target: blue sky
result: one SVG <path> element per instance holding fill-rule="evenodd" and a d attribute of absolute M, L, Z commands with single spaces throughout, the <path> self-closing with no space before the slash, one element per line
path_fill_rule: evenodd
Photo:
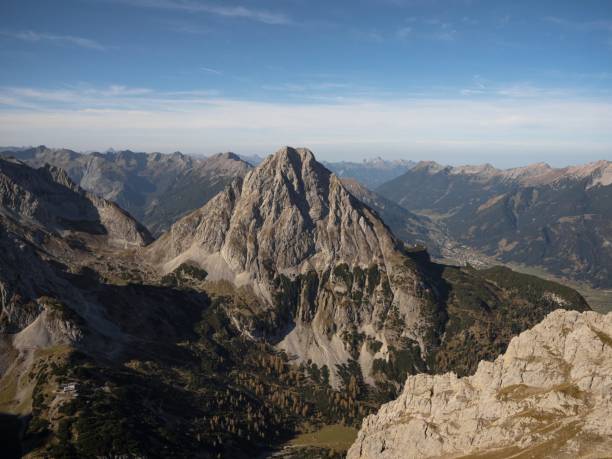
<path fill-rule="evenodd" d="M 210 154 L 219 151 L 266 154 L 285 144 L 310 147 L 321 159 L 356 160 L 379 155 L 390 158 L 433 159 L 451 164 L 488 162 L 505 167 L 544 160 L 557 165 L 612 158 L 612 1 L 387 0 L 320 1 L 308 0 L 231 1 L 185 0 L 0 0 L 0 144 L 39 144 L 85 150 L 111 147 Z"/>

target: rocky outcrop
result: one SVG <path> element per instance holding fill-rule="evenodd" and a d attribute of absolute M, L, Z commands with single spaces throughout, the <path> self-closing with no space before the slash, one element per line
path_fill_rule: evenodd
<path fill-rule="evenodd" d="M 400 398 L 382 406 L 378 413 L 367 417 L 347 457 L 351 459 L 398 458 L 406 459 L 429 458 L 488 457 L 503 458 L 518 457 L 545 458 L 608 457 L 612 452 L 612 314 L 602 315 L 597 313 L 556 310 L 539 324 L 512 340 L 506 352 L 493 362 L 481 362 L 476 373 L 471 377 L 459 378 L 454 374 L 409 376 Z"/>

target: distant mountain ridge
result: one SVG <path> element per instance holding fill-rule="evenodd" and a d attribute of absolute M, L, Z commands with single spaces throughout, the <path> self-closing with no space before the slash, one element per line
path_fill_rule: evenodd
<path fill-rule="evenodd" d="M 416 164 L 414 161 L 400 159 L 398 160 L 386 160 L 380 157 L 365 159 L 360 162 L 343 161 L 339 162 L 332 162 L 324 161 L 321 163 L 341 178 L 351 178 L 355 179 L 370 189 L 374 189 L 381 184 L 394 178 L 400 175 L 408 170 Z"/>
<path fill-rule="evenodd" d="M 560 168 L 553 168 L 549 164 L 542 162 L 519 167 L 504 169 L 496 168 L 490 164 L 474 165 L 446 166 L 430 161 L 420 161 L 413 166 L 414 171 L 427 171 L 432 175 L 446 170 L 450 175 L 471 175 L 482 179 L 499 178 L 526 186 L 533 185 L 546 185 L 562 180 L 579 180 L 590 177 L 593 181 L 590 186 L 600 185 L 607 186 L 612 184 L 612 161 L 601 160 L 594 162 Z"/>
<path fill-rule="evenodd" d="M 205 158 L 193 157 L 177 152 L 169 155 L 158 153 L 139 153 L 128 150 L 84 154 L 65 149 L 51 149 L 40 145 L 40 147 L 1 152 L 5 156 L 13 156 L 35 167 L 39 167 L 50 164 L 65 170 L 72 179 L 82 187 L 105 198 L 116 202 L 143 223 L 155 234 L 159 234 L 170 226 L 174 221 L 188 212 L 202 205 L 225 187 L 234 177 L 243 175 L 252 167 L 233 153 L 222 153 Z"/>
<path fill-rule="evenodd" d="M 555 169 L 546 164 L 540 163 L 525 167 L 501 170 L 488 165 L 450 167 L 431 162 L 421 162 L 404 174 L 378 187 L 376 192 L 417 214 L 426 215 L 445 225 L 451 235 L 460 242 L 505 262 L 513 262 L 542 267 L 555 274 L 589 282 L 598 287 L 612 287 L 612 205 L 612 161 L 600 161 L 584 165 Z"/>

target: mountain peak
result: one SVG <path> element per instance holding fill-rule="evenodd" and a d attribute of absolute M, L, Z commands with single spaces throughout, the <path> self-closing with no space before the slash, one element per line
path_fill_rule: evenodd
<path fill-rule="evenodd" d="M 447 166 L 444 166 L 434 161 L 419 161 L 413 168 L 414 171 L 424 171 L 428 173 L 433 174 L 437 173 L 448 168 Z"/>
<path fill-rule="evenodd" d="M 250 193 L 259 194 L 262 190 L 271 192 L 279 199 L 284 199 L 286 192 L 293 205 L 299 202 L 308 203 L 309 208 L 327 207 L 325 200 L 321 201 L 321 197 L 327 197 L 332 173 L 315 159 L 314 155 L 310 150 L 302 148 L 283 147 L 274 154 L 268 157 L 254 170 L 250 181 L 245 184 Z"/>
<path fill-rule="evenodd" d="M 234 160 L 241 160 L 241 158 L 236 154 L 232 152 L 226 152 L 222 153 L 218 153 L 217 155 L 213 155 L 221 159 Z"/>
<path fill-rule="evenodd" d="M 263 162 L 266 163 L 268 162 L 276 164 L 291 164 L 294 166 L 316 162 L 314 155 L 309 149 L 303 148 L 294 148 L 289 146 L 285 146 L 269 157 Z"/>
<path fill-rule="evenodd" d="M 276 271 L 298 273 L 305 269 L 320 269 L 340 263 L 365 266 L 377 262 L 384 262 L 383 252 L 397 248 L 397 242 L 382 221 L 346 189 L 338 178 L 317 161 L 310 149 L 283 147 L 246 175 L 241 187 L 227 189 L 208 204 L 181 220 L 151 248 L 151 258 L 162 265 L 165 271 L 190 258 L 201 260 L 204 268 L 213 263 L 219 263 L 219 256 L 231 271 L 230 280 L 245 272 L 251 280 L 267 282 L 267 267 L 273 266 Z"/>

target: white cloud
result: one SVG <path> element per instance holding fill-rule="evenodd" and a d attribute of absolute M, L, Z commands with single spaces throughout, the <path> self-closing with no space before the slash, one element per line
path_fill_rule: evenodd
<path fill-rule="evenodd" d="M 424 18 L 408 17 L 404 21 L 411 25 L 399 27 L 395 32 L 396 37 L 400 39 L 405 39 L 409 37 L 418 38 L 427 40 L 446 41 L 453 41 L 457 36 L 457 31 L 453 24 L 441 20 L 437 18 Z M 469 21 L 462 21 L 464 25 L 470 25 Z"/>
<path fill-rule="evenodd" d="M 400 27 L 396 32 L 397 37 L 401 39 L 404 39 L 409 37 L 413 31 L 413 28 L 409 26 L 403 26 L 405 27 Z"/>
<path fill-rule="evenodd" d="M 576 89 L 541 87 L 528 82 L 520 82 L 508 84 L 504 84 L 494 83 L 479 76 L 475 75 L 472 80 L 472 85 L 459 91 L 464 96 L 502 97 L 514 99 L 527 98 L 550 98 L 555 97 L 560 99 L 578 95 Z"/>
<path fill-rule="evenodd" d="M 575 21 L 553 16 L 549 16 L 543 19 L 547 21 L 558 25 L 567 28 L 579 31 L 601 31 L 612 32 L 612 21 L 608 20 L 580 21 Z"/>
<path fill-rule="evenodd" d="M 351 86 L 345 83 L 331 82 L 316 82 L 312 83 L 288 83 L 268 85 L 263 85 L 262 88 L 269 91 L 275 91 L 291 93 L 306 93 L 320 91 L 326 91 L 343 89 L 347 89 Z"/>
<path fill-rule="evenodd" d="M 321 102 L 280 103 L 225 99 L 209 91 L 160 92 L 147 89 L 115 86 L 108 88 L 71 88 L 52 91 L 29 88 L 5 88 L 0 90 L 0 144 L 46 144 L 86 150 L 114 145 L 144 150 L 207 152 L 226 150 L 267 153 L 284 144 L 310 146 L 325 157 L 377 152 L 388 154 L 395 152 L 416 153 L 422 158 L 429 154 L 444 152 L 466 155 L 486 152 L 491 158 L 537 151 L 550 155 L 592 153 L 609 158 L 612 154 L 612 101 L 559 98 L 539 95 L 527 98 L 453 99 L 412 98 L 347 100 L 341 103 Z"/>
<path fill-rule="evenodd" d="M 216 69 L 208 67 L 201 67 L 201 70 L 205 72 L 217 75 L 222 75 L 222 72 Z"/>
<path fill-rule="evenodd" d="M 3 30 L 0 34 L 1 35 L 29 42 L 50 42 L 71 45 L 79 47 L 103 51 L 107 49 L 107 47 L 93 40 L 86 38 L 68 35 L 58 35 L 35 32 L 30 30 L 24 31 L 19 31 L 15 32 Z"/>
<path fill-rule="evenodd" d="M 113 1 L 137 7 L 161 9 L 199 13 L 206 13 L 226 17 L 247 19 L 272 25 L 287 25 L 293 23 L 286 14 L 257 9 L 253 9 L 241 6 L 235 6 L 221 5 L 198 1 L 190 0 L 111 0 Z"/>

